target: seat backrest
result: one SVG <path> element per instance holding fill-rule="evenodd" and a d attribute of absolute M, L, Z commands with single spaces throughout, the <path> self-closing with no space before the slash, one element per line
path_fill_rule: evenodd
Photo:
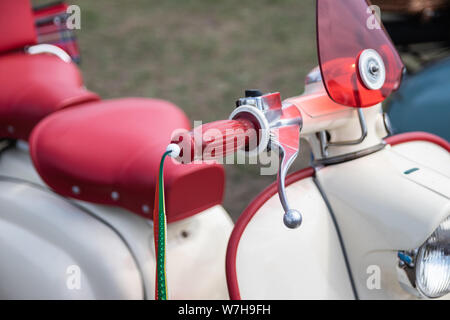
<path fill-rule="evenodd" d="M 31 45 L 35 44 L 37 40 L 32 11 L 32 8 L 29 0 L 0 0 L 0 54 L 9 51 L 21 48 L 27 45 Z"/>

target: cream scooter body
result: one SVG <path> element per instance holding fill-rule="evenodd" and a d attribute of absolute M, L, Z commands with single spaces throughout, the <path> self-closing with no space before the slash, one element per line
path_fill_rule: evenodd
<path fill-rule="evenodd" d="M 445 149 L 428 142 L 409 142 L 392 147 L 384 144 L 383 139 L 388 135 L 380 105 L 362 109 L 367 128 L 367 136 L 360 143 L 349 146 L 330 146 L 324 156 L 319 132 L 325 130 L 329 131 L 329 142 L 358 139 L 361 135 L 356 109 L 345 107 L 335 108 L 329 113 L 323 106 L 307 103 L 318 95 L 325 94 L 321 81 L 307 86 L 305 94 L 285 101 L 295 104 L 303 115 L 303 128 L 300 134 L 310 143 L 314 156 L 315 176 L 300 180 L 287 187 L 287 194 L 292 207 L 303 214 L 303 222 L 299 228 L 291 230 L 284 225 L 282 218 L 284 211 L 276 194 L 258 209 L 242 233 L 238 244 L 235 262 L 240 298 L 245 299 L 414 299 L 422 298 L 399 267 L 398 251 L 419 248 L 446 217 L 450 216 L 450 155 Z M 337 159 L 337 164 L 323 165 L 330 159 Z M 408 170 L 414 168 L 420 169 L 408 175 Z M 442 297 L 449 299 L 450 295 Z"/>
<path fill-rule="evenodd" d="M 49 189 L 40 178 L 32 164 L 26 143 L 20 141 L 16 146 L 3 150 L 0 155 L 0 267 L 0 299 L 154 299 L 155 263 L 152 222 L 120 208 L 93 204 L 62 197 Z M 189 218 L 168 225 L 168 261 L 169 293 L 171 299 L 228 299 L 224 269 L 226 245 L 233 223 L 222 206 L 218 205 Z"/>

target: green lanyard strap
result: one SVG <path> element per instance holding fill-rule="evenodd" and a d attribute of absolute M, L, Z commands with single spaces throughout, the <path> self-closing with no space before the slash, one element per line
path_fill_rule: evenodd
<path fill-rule="evenodd" d="M 155 200 L 153 216 L 154 237 L 155 247 L 156 265 L 155 298 L 157 300 L 167 300 L 168 295 L 167 286 L 166 261 L 166 247 L 167 237 L 166 214 L 165 209 L 164 186 L 164 173 L 163 175 L 164 162 L 166 158 L 172 151 L 168 151 L 163 154 L 160 165 L 155 195 Z"/>

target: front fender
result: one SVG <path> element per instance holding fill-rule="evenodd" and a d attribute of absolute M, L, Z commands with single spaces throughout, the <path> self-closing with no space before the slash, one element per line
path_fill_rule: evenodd
<path fill-rule="evenodd" d="M 227 255 L 227 276 L 230 298 L 236 299 L 353 299 L 354 295 L 344 255 L 334 223 L 326 204 L 313 180 L 314 171 L 311 167 L 289 177 L 287 195 L 293 208 L 297 209 L 303 214 L 303 223 L 298 229 L 290 230 L 283 225 L 283 210 L 274 185 L 265 190 L 247 209 L 241 216 L 230 239 Z"/>

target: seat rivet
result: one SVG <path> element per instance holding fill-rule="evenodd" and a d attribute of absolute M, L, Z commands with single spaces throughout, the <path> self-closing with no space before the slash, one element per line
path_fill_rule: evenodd
<path fill-rule="evenodd" d="M 143 205 L 142 207 L 142 211 L 145 213 L 149 213 L 150 209 L 148 205 Z"/>
<path fill-rule="evenodd" d="M 8 125 L 7 127 L 7 131 L 12 134 L 13 132 L 14 134 L 15 129 L 12 125 Z"/>
<path fill-rule="evenodd" d="M 115 191 L 114 190 L 111 194 L 111 198 L 115 201 L 117 201 L 119 198 L 119 193 Z"/>
<path fill-rule="evenodd" d="M 78 195 L 79 193 L 80 195 L 80 188 L 78 186 L 74 186 L 73 185 L 72 190 L 73 193 Z"/>

